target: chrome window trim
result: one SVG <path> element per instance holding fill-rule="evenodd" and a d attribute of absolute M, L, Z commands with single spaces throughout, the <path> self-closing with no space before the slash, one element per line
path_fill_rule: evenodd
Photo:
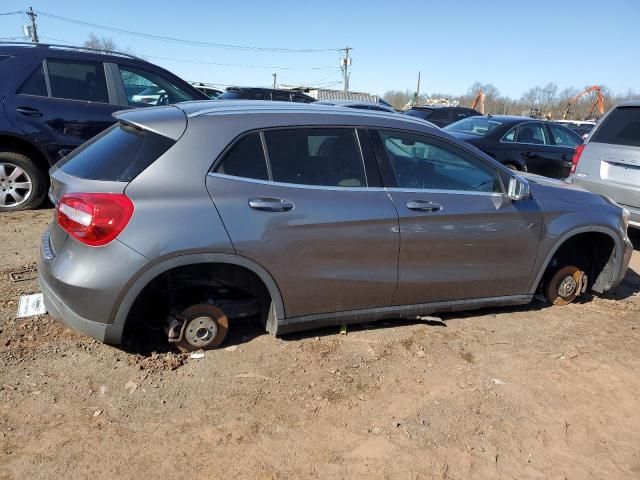
<path fill-rule="evenodd" d="M 366 186 L 358 187 L 352 187 L 330 186 L 314 185 L 291 183 L 254 179 L 243 177 L 235 176 L 213 172 L 210 172 L 206 175 L 208 176 L 238 181 L 242 181 L 259 184 L 283 187 L 320 190 L 341 191 L 385 191 L 384 187 L 370 187 Z"/>
<path fill-rule="evenodd" d="M 411 189 L 392 187 L 352 187 L 324 186 L 301 184 L 289 183 L 255 179 L 211 172 L 206 175 L 210 177 L 251 183 L 279 187 L 333 191 L 348 191 L 361 192 L 365 191 L 372 192 L 420 193 L 443 194 L 494 197 L 505 197 L 507 194 L 496 192 L 480 192 L 460 190 L 424 189 Z"/>
<path fill-rule="evenodd" d="M 477 191 L 457 190 L 431 189 L 414 189 L 408 188 L 390 187 L 385 189 L 391 193 L 395 192 L 402 193 L 423 193 L 423 192 L 435 194 L 450 194 L 459 195 L 478 196 L 499 197 L 503 197 L 507 195 L 505 193 L 495 192 L 481 192 Z"/>
<path fill-rule="evenodd" d="M 367 188 L 368 186 L 368 176 L 366 167 L 366 163 L 364 159 L 364 153 L 363 153 L 361 144 L 360 139 L 357 128 L 354 128 L 353 130 L 354 136 L 355 134 L 354 139 L 357 145 L 358 150 L 360 154 L 361 163 L 362 163 L 363 170 L 365 182 L 365 186 L 363 187 L 358 187 L 361 188 Z"/>
<path fill-rule="evenodd" d="M 263 130 L 259 131 L 259 136 L 261 143 L 263 151 L 264 159 L 266 163 L 268 177 L 268 181 L 273 181 L 273 175 L 271 167 L 271 163 L 266 142 L 265 136 Z"/>

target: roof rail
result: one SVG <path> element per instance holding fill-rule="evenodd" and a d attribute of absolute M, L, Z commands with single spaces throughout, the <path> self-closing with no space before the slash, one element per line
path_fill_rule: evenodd
<path fill-rule="evenodd" d="M 58 44 L 23 42 L 0 41 L 0 46 L 31 46 L 37 48 L 49 48 L 64 49 L 89 52 L 106 55 L 114 55 L 139 60 L 144 60 L 134 55 L 116 51 L 96 49 L 88 47 Z"/>

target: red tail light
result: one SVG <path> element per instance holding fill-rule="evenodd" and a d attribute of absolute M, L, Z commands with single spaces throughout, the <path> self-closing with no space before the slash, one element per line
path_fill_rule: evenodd
<path fill-rule="evenodd" d="M 578 164 L 581 156 L 586 145 L 585 144 L 581 144 L 576 147 L 576 148 L 574 153 L 572 157 L 571 174 L 575 173 Z"/>
<path fill-rule="evenodd" d="M 57 209 L 57 222 L 66 232 L 79 241 L 90 246 L 104 246 L 113 240 L 122 232 L 129 222 L 133 214 L 134 206 L 131 200 L 125 194 L 99 193 L 74 193 L 64 195 L 59 201 Z"/>

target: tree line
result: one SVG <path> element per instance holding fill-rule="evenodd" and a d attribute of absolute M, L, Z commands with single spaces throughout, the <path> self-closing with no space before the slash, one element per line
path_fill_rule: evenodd
<path fill-rule="evenodd" d="M 477 81 L 463 95 L 451 95 L 434 92 L 428 95 L 422 93 L 417 99 L 417 105 L 423 105 L 434 99 L 446 99 L 451 103 L 466 107 L 470 107 L 481 89 L 485 95 L 485 114 L 504 114 L 534 116 L 542 118 L 561 119 L 567 111 L 569 99 L 584 90 L 572 87 L 560 90 L 555 83 L 549 83 L 544 86 L 535 86 L 524 92 L 520 98 L 516 99 L 501 94 L 498 88 L 490 83 L 484 84 Z M 582 96 L 570 109 L 567 119 L 583 120 L 588 118 L 592 106 L 596 100 L 595 93 Z M 625 100 L 640 100 L 640 93 L 630 90 L 623 94 L 613 92 L 605 86 L 601 86 L 601 92 L 604 97 L 606 110 Z M 384 93 L 383 98 L 397 109 L 404 110 L 414 97 L 414 92 L 409 91 L 391 90 Z M 595 117 L 599 114 L 596 108 Z"/>

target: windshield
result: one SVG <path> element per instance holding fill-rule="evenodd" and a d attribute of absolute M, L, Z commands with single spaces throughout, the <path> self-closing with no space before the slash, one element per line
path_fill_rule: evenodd
<path fill-rule="evenodd" d="M 443 128 L 443 130 L 467 133 L 479 136 L 483 136 L 497 127 L 501 125 L 501 122 L 488 117 L 478 116 L 474 116 L 461 120 Z"/>

